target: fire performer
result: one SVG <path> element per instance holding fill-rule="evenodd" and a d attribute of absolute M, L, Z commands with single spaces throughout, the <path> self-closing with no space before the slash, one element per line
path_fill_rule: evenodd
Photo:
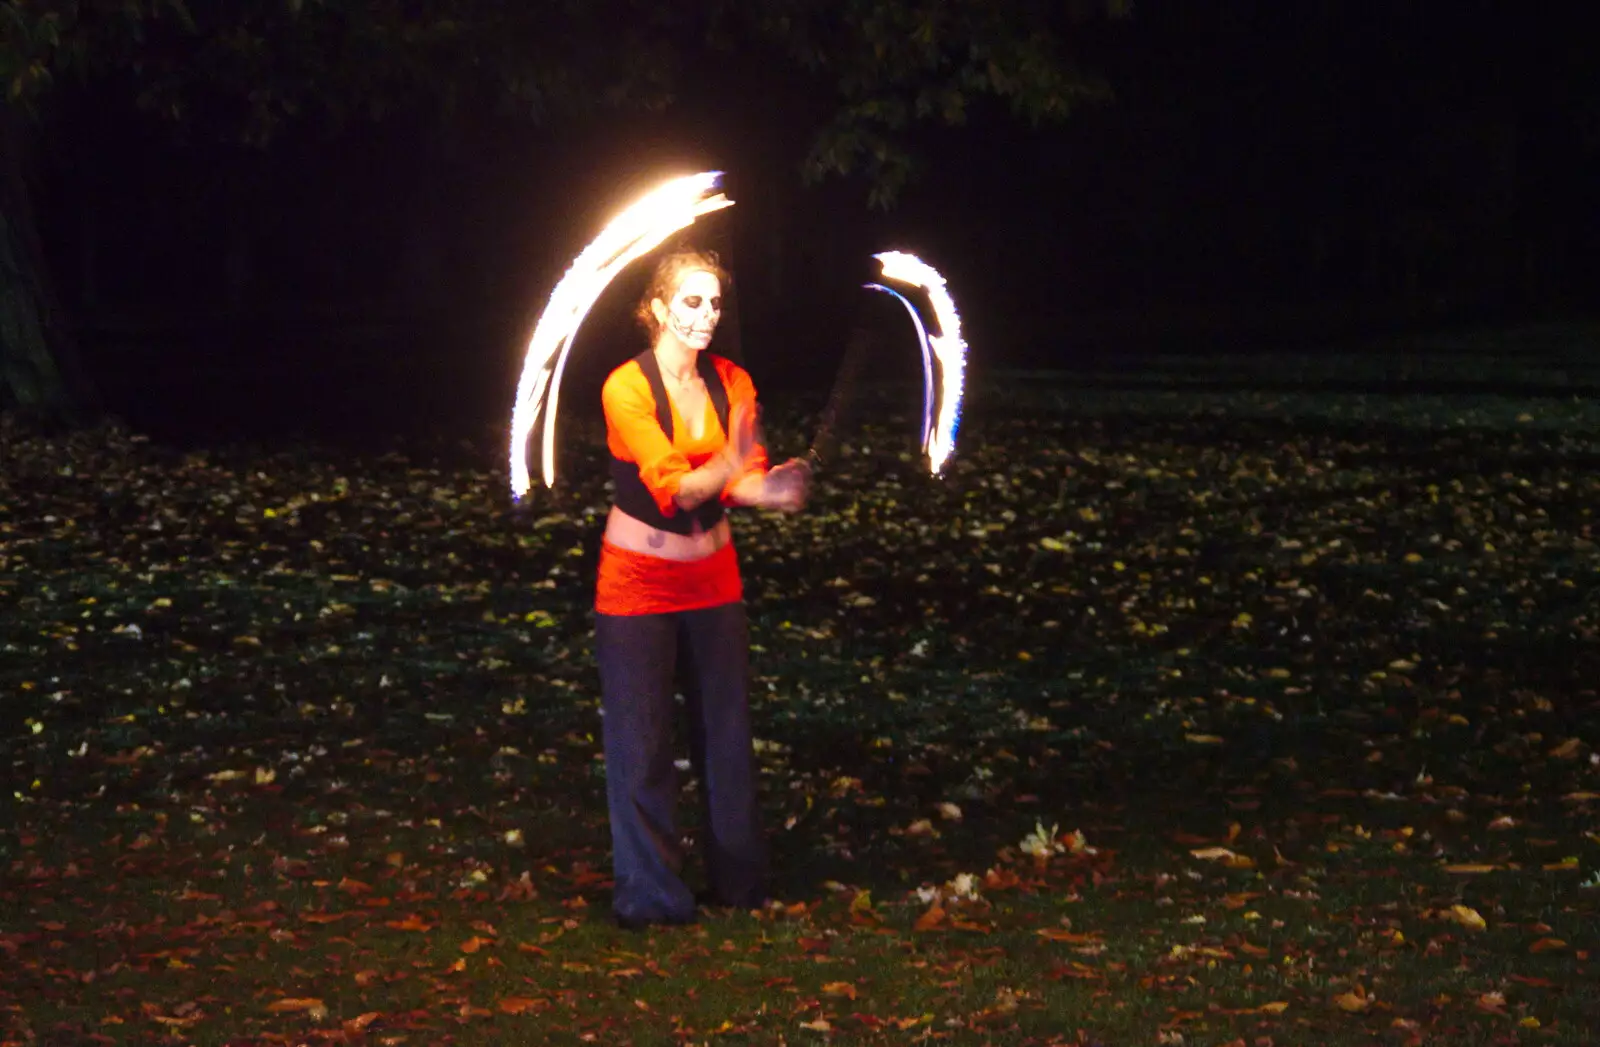
<path fill-rule="evenodd" d="M 675 817 L 678 788 L 672 749 L 675 682 L 681 681 L 689 715 L 691 759 L 703 788 L 706 869 L 713 901 L 728 906 L 759 907 L 766 899 L 766 850 L 760 822 L 748 697 L 748 631 L 740 575 L 725 508 L 742 505 L 794 513 L 804 505 L 811 470 L 797 459 L 771 468 L 757 431 L 755 386 L 742 367 L 706 351 L 721 315 L 726 274 L 714 255 L 683 250 L 660 261 L 639 306 L 638 317 L 651 339 L 651 347 L 610 374 L 602 393 L 615 494 L 602 542 L 596 597 L 596 649 L 601 678 L 608 803 L 614 850 L 614 915 L 625 928 L 694 921 L 695 899 L 680 877 L 683 856 Z"/>

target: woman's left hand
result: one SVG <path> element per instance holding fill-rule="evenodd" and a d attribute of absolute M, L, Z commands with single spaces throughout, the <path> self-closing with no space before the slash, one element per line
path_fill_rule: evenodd
<path fill-rule="evenodd" d="M 795 512 L 803 507 L 809 492 L 811 473 L 810 465 L 802 459 L 791 459 L 767 471 L 764 479 L 761 503 L 762 507 L 784 512 Z"/>

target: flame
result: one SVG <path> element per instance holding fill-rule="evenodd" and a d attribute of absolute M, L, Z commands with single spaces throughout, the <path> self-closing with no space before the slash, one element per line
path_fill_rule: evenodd
<path fill-rule="evenodd" d="M 510 476 L 513 499 L 520 500 L 531 488 L 526 448 L 534 427 L 542 421 L 542 469 L 546 486 L 555 484 L 555 433 L 561 376 L 576 333 L 594 302 L 621 270 L 700 217 L 732 205 L 733 201 L 717 191 L 723 173 L 713 171 L 675 178 L 646 194 L 612 220 L 575 260 L 553 290 L 530 338 L 511 420 Z"/>
<path fill-rule="evenodd" d="M 927 333 L 920 314 L 910 300 L 892 288 L 876 283 L 866 283 L 865 288 L 888 293 L 900 301 L 911 319 L 917 334 L 923 362 L 924 390 L 924 406 L 921 436 L 922 445 L 926 448 L 931 430 L 935 395 L 933 362 Z"/>
<path fill-rule="evenodd" d="M 924 450 L 932 473 L 937 476 L 953 451 L 963 395 L 967 346 L 962 338 L 960 318 L 943 276 L 935 268 L 910 253 L 890 251 L 873 255 L 880 263 L 884 278 L 918 287 L 927 295 L 939 328 L 938 335 L 929 335 L 918 320 L 919 336 L 924 344 L 925 380 L 925 419 L 930 413 L 929 402 L 932 383 L 928 365 L 928 350 L 938 362 L 939 386 L 933 426 L 924 428 Z"/>

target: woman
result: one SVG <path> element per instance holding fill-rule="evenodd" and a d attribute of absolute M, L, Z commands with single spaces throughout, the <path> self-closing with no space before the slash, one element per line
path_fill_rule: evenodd
<path fill-rule="evenodd" d="M 748 638 L 739 571 L 724 508 L 735 504 L 795 512 L 805 500 L 809 470 L 798 460 L 770 469 L 756 434 L 756 392 L 748 374 L 729 360 L 705 352 L 720 318 L 725 274 L 712 254 L 680 251 L 661 260 L 639 306 L 638 317 L 651 337 L 651 347 L 610 374 L 602 393 L 615 492 L 600 555 L 596 602 L 596 648 L 601 677 L 608 803 L 614 848 L 614 914 L 623 927 L 693 922 L 696 901 L 679 876 L 682 856 L 675 816 L 678 788 L 672 749 L 675 680 L 682 683 L 690 717 L 691 757 L 704 790 L 707 871 L 713 900 L 728 906 L 757 907 L 765 901 L 766 858 L 759 819 L 756 772 L 748 707 Z"/>

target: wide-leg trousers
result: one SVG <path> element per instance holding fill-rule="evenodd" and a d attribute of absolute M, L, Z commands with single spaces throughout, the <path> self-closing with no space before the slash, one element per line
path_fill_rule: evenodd
<path fill-rule="evenodd" d="M 681 685 L 689 718 L 690 757 L 703 794 L 706 870 L 712 895 L 719 904 L 754 908 L 765 900 L 766 852 L 761 826 L 748 697 L 748 627 L 743 604 L 738 602 L 700 610 L 635 616 L 597 615 L 596 652 L 601 677 L 607 794 L 614 855 L 613 911 L 620 920 L 643 922 L 681 922 L 693 919 L 696 899 L 680 877 L 683 857 L 676 817 L 678 785 L 673 749 L 675 684 Z"/>

